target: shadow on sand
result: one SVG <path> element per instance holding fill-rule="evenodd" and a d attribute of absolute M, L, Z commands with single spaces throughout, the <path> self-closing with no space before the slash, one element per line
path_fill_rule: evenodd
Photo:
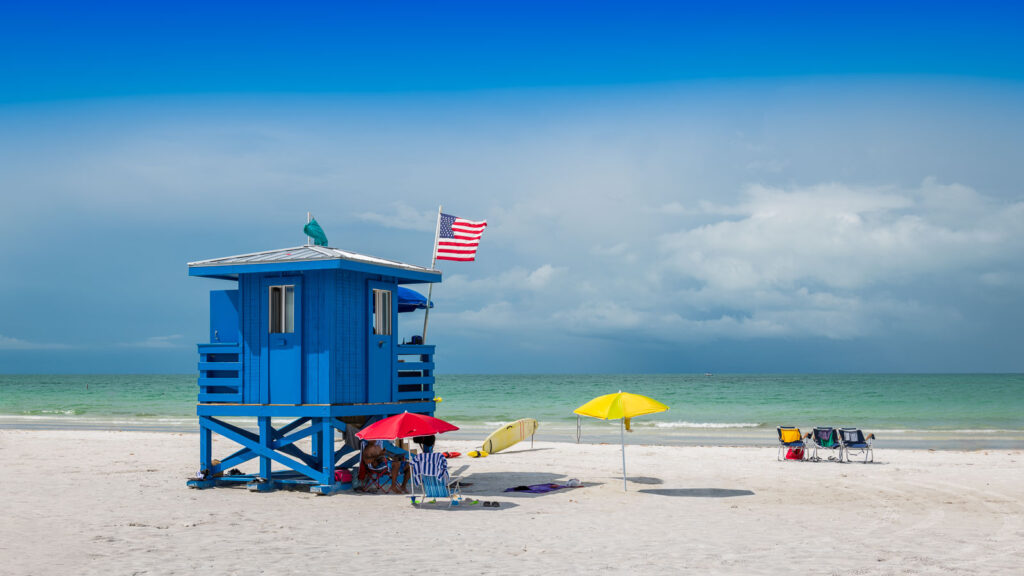
<path fill-rule="evenodd" d="M 726 498 L 742 496 L 752 496 L 755 492 L 748 490 L 722 489 L 714 488 L 681 488 L 677 489 L 667 488 L 662 489 L 641 489 L 638 492 L 664 496 L 681 497 L 716 498 Z"/>
<path fill-rule="evenodd" d="M 563 485 L 569 480 L 569 476 L 551 473 L 525 472 L 503 472 L 497 473 L 479 472 L 460 477 L 460 481 L 463 485 L 462 492 L 466 497 L 474 497 L 484 499 L 499 496 L 505 498 L 532 498 L 542 496 L 551 493 L 505 492 L 508 488 L 541 484 L 558 484 Z M 601 485 L 601 482 L 584 482 L 581 487 L 591 487 Z M 566 488 L 553 491 L 558 492 L 572 491 L 578 488 Z"/>
<path fill-rule="evenodd" d="M 413 505 L 413 507 L 422 510 L 427 510 L 453 512 L 466 512 L 473 511 L 498 512 L 520 506 L 518 504 L 501 500 L 499 507 L 484 507 L 484 500 L 473 498 L 466 496 L 463 501 L 456 505 L 449 506 L 448 500 L 444 498 Z"/>
<path fill-rule="evenodd" d="M 631 483 L 637 484 L 652 485 L 663 484 L 663 480 L 659 478 L 651 477 L 635 477 L 627 477 L 627 481 Z M 621 481 L 621 475 L 618 480 Z"/>

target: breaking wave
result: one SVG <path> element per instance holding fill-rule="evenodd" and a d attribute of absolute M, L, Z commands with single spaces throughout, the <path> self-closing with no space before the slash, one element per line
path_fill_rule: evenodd
<path fill-rule="evenodd" d="M 680 422 L 654 422 L 653 425 L 658 428 L 686 428 L 709 429 L 738 428 L 756 428 L 761 425 L 757 423 L 730 423 L 698 422 L 690 422 L 682 421 Z M 636 425 L 636 421 L 634 421 L 634 426 Z"/>
<path fill-rule="evenodd" d="M 24 413 L 24 415 L 32 416 L 41 415 L 47 416 L 54 415 L 58 415 L 71 416 L 84 414 L 84 411 L 79 411 L 75 409 L 44 409 L 40 410 L 31 410 Z"/>

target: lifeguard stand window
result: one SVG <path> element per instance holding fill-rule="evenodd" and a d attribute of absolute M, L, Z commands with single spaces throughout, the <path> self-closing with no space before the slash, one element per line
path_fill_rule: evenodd
<path fill-rule="evenodd" d="M 373 322 L 373 333 L 376 335 L 392 335 L 392 329 L 391 321 L 392 313 L 392 292 L 388 290 L 378 289 L 373 289 L 373 294 L 374 304 L 373 311 L 374 315 Z"/>
<path fill-rule="evenodd" d="M 269 333 L 294 333 L 294 285 L 269 286 Z"/>

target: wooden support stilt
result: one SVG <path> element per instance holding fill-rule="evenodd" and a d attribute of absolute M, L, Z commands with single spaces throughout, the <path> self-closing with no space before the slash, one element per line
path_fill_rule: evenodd
<path fill-rule="evenodd" d="M 202 418 L 200 418 L 200 471 L 205 470 L 210 470 L 212 467 L 212 433 L 210 429 L 203 425 Z"/>
<path fill-rule="evenodd" d="M 195 478 L 187 480 L 187 486 L 196 489 L 204 489 L 213 487 L 217 484 L 213 478 L 212 449 L 212 433 L 210 429 L 204 425 L 204 418 L 200 417 L 199 421 L 200 449 L 199 468 L 198 472 L 206 471 L 203 479 Z"/>
<path fill-rule="evenodd" d="M 272 461 L 269 455 L 260 455 L 260 471 L 258 480 L 248 485 L 249 490 L 261 492 L 273 491 Z M 259 433 L 259 438 L 260 446 L 266 451 L 273 450 L 273 443 L 271 423 L 271 417 L 258 417 Z"/>
<path fill-rule="evenodd" d="M 332 425 L 331 418 L 319 418 L 316 423 L 321 430 L 315 439 L 320 441 L 317 448 L 320 454 L 320 459 L 322 475 L 321 480 L 323 484 L 331 484 L 335 482 L 334 477 L 335 469 L 334 446 L 334 429 Z"/>

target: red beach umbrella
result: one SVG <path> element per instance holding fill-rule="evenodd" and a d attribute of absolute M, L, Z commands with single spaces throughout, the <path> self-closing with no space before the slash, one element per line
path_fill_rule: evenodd
<path fill-rule="evenodd" d="M 404 413 L 391 416 L 376 422 L 356 433 L 357 437 L 363 440 L 389 440 L 419 436 L 433 435 L 449 431 L 459 430 L 459 428 L 443 420 L 426 415 L 415 413 L 404 412 Z"/>

